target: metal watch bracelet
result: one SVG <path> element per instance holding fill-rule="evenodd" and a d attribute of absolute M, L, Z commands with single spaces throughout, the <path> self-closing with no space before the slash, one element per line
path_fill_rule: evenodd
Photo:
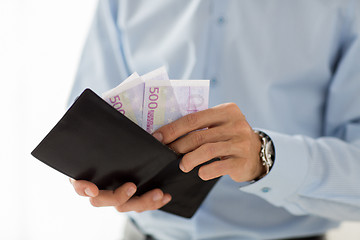
<path fill-rule="evenodd" d="M 254 130 L 254 131 L 259 137 L 261 141 L 261 149 L 259 155 L 262 162 L 262 164 L 265 168 L 266 172 L 255 180 L 256 181 L 257 181 L 266 176 L 270 171 L 272 166 L 273 166 L 275 155 L 274 147 L 271 139 L 268 135 L 263 132 L 258 130 Z"/>

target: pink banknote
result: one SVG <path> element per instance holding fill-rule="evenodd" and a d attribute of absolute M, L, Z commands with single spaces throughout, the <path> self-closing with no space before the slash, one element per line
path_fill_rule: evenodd
<path fill-rule="evenodd" d="M 191 113 L 207 109 L 208 108 L 209 90 L 209 80 L 172 80 L 168 81 L 156 80 L 153 80 L 145 82 L 143 115 L 142 128 L 151 133 L 160 127 L 176 120 L 181 117 Z"/>
<path fill-rule="evenodd" d="M 209 80 L 170 80 L 164 66 L 153 71 L 141 76 L 135 73 L 130 76 L 115 88 L 108 91 L 102 95 L 104 100 L 124 115 L 150 133 L 162 126 L 176 120 L 181 117 L 191 113 L 207 109 L 209 98 Z"/>

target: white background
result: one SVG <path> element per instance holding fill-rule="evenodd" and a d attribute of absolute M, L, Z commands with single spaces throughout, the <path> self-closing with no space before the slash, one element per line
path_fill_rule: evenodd
<path fill-rule="evenodd" d="M 63 0 L 59 1 L 45 0 L 0 0 L 0 75 L 1 85 L 0 100 L 1 118 L 0 131 L 1 135 L 0 152 L 0 239 L 9 240 L 25 240 L 102 239 L 120 239 L 124 216 L 118 213 L 112 208 L 95 208 L 90 205 L 87 199 L 76 195 L 67 177 L 48 167 L 31 156 L 30 152 L 56 123 L 66 110 L 67 101 L 76 70 L 80 55 L 96 4 L 96 0 Z"/>
<path fill-rule="evenodd" d="M 96 4 L 96 0 L 64 0 L 60 1 L 42 0 L 0 0 L 0 79 L 1 83 L 0 104 L 0 239 L 14 240 L 83 239 L 119 239 L 123 230 L 124 216 L 111 208 L 94 208 L 89 204 L 87 199 L 76 195 L 66 177 L 31 157 L 30 152 L 56 123 L 64 113 L 81 52 Z M 331 240 L 360 240 L 360 223 L 345 223 L 341 229 L 330 233 Z"/>

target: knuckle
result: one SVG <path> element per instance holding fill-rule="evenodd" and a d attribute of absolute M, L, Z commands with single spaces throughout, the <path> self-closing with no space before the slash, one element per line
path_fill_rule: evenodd
<path fill-rule="evenodd" d="M 222 175 L 229 174 L 229 172 L 235 167 L 232 164 L 232 160 L 230 159 L 229 158 L 226 162 L 223 160 L 218 161 L 218 164 L 216 166 L 216 173 L 218 173 Z"/>
<path fill-rule="evenodd" d="M 176 137 L 176 132 L 177 132 L 175 124 L 169 124 L 167 128 L 168 136 L 172 139 Z"/>
<path fill-rule="evenodd" d="M 239 134 L 239 133 L 243 134 L 246 129 L 247 129 L 246 124 L 243 120 L 238 120 L 234 122 L 234 131 Z"/>
<path fill-rule="evenodd" d="M 196 114 L 189 114 L 185 116 L 185 120 L 186 124 L 187 124 L 191 127 L 195 127 L 196 126 L 198 122 L 198 118 Z"/>
<path fill-rule="evenodd" d="M 174 143 L 176 144 L 171 144 L 170 146 L 171 150 L 172 148 L 175 152 L 183 154 L 186 153 L 186 146 L 182 144 L 178 144 Z"/>
<path fill-rule="evenodd" d="M 232 155 L 233 151 L 233 149 L 232 151 L 233 147 L 232 144 L 226 143 L 227 144 L 223 144 L 225 145 L 221 147 L 223 147 L 223 151 L 226 156 Z"/>
<path fill-rule="evenodd" d="M 217 155 L 217 148 L 215 144 L 207 144 L 206 147 L 206 151 L 208 154 L 208 156 L 212 158 L 212 157 L 216 157 Z"/>
<path fill-rule="evenodd" d="M 230 109 L 237 108 L 237 105 L 233 102 L 229 102 L 231 103 L 227 103 L 227 107 Z"/>
<path fill-rule="evenodd" d="M 193 143 L 195 146 L 199 146 L 202 145 L 203 141 L 204 143 L 205 138 L 204 133 L 203 135 L 202 131 L 196 131 L 198 132 L 194 133 L 193 138 Z"/>
<path fill-rule="evenodd" d="M 225 105 L 226 110 L 230 112 L 239 111 L 239 109 L 237 105 L 238 104 L 236 104 L 232 102 L 228 103 Z"/>

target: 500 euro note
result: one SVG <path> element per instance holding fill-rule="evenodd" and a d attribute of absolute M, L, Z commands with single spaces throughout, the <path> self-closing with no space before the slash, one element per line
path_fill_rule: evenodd
<path fill-rule="evenodd" d="M 142 112 L 143 100 L 144 82 L 142 78 L 136 73 L 134 73 L 125 80 L 121 84 L 114 88 L 102 94 L 103 99 L 113 107 L 121 113 L 140 126 L 142 123 Z"/>
<path fill-rule="evenodd" d="M 208 108 L 209 96 L 209 88 L 210 80 L 169 80 L 176 98 L 177 103 L 181 112 L 181 116 L 184 116 L 188 114 L 204 110 Z"/>
<path fill-rule="evenodd" d="M 208 108 L 209 88 L 209 80 L 172 80 L 168 81 L 154 80 L 145 82 L 144 94 L 143 117 L 142 127 L 148 132 L 151 133 L 160 127 L 176 120 L 181 117 L 191 113 L 207 109 Z"/>
<path fill-rule="evenodd" d="M 157 80 L 168 81 L 169 79 L 167 72 L 165 67 L 163 66 L 141 76 L 145 83 L 146 82 L 153 80 Z"/>
<path fill-rule="evenodd" d="M 161 67 L 144 75 L 140 77 L 136 72 L 131 75 L 116 87 L 102 94 L 103 99 L 121 113 L 140 126 L 142 126 L 143 115 L 143 111 L 144 87 L 144 82 L 156 79 L 159 80 L 169 80 L 165 67 Z"/>

